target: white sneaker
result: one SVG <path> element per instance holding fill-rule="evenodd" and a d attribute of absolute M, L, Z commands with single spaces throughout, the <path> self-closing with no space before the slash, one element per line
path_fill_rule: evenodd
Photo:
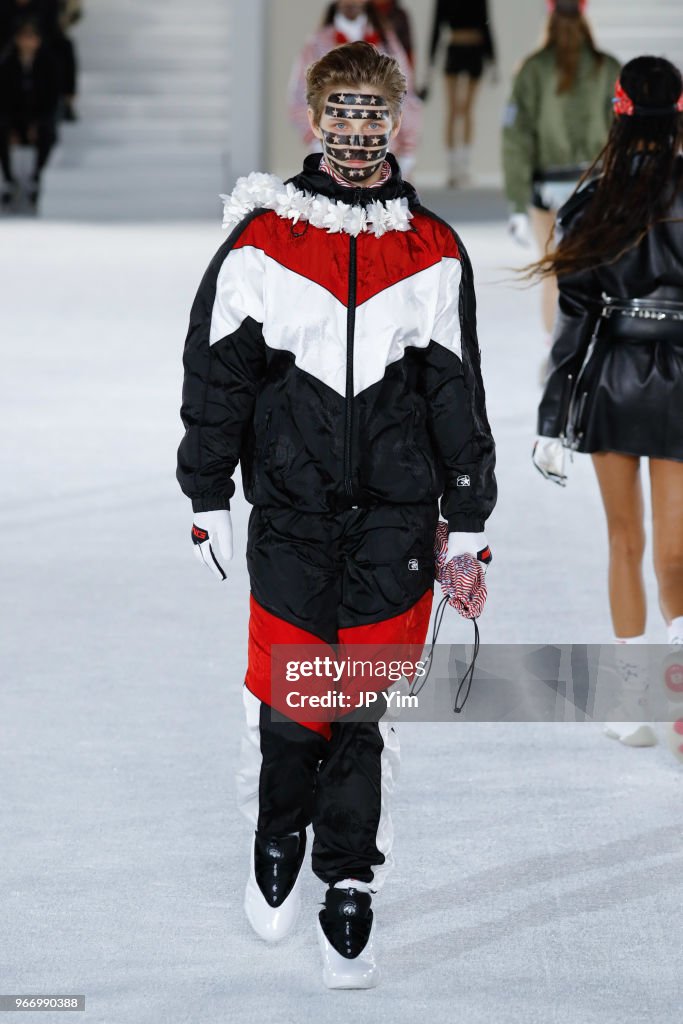
<path fill-rule="evenodd" d="M 609 737 L 618 740 L 623 744 L 634 747 L 651 747 L 657 744 L 657 737 L 652 725 L 648 723 L 626 722 L 605 723 L 604 734 Z"/>
<path fill-rule="evenodd" d="M 246 915 L 253 929 L 259 937 L 268 942 L 278 942 L 290 934 L 296 922 L 300 908 L 300 890 L 301 868 L 306 846 L 306 831 L 283 837 L 261 837 L 255 833 L 252 843 L 250 872 L 245 892 L 244 907 Z"/>
<path fill-rule="evenodd" d="M 375 959 L 374 942 L 374 920 L 371 908 L 371 896 L 367 885 L 352 879 L 347 879 L 329 888 L 317 924 L 317 933 L 323 960 L 323 982 L 329 989 L 370 989 L 379 983 L 379 970 Z"/>

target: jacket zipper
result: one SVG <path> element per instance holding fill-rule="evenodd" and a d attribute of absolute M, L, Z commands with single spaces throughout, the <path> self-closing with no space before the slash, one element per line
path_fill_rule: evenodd
<path fill-rule="evenodd" d="M 560 424 L 561 436 L 568 439 L 569 429 L 569 415 L 572 401 L 573 381 L 573 374 L 568 373 L 566 379 L 565 387 L 561 407 Z"/>
<path fill-rule="evenodd" d="M 353 497 L 352 472 L 352 440 L 353 418 L 353 397 L 354 391 L 353 368 L 354 344 L 357 286 L 357 240 L 354 236 L 350 236 L 349 283 L 348 293 L 347 324 L 346 375 L 345 419 L 344 467 L 344 483 L 345 491 L 348 497 Z"/>

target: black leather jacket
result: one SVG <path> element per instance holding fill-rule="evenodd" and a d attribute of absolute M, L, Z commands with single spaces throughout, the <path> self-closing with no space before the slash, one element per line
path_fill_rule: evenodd
<path fill-rule="evenodd" d="M 607 298 L 651 300 L 652 304 L 683 303 L 683 157 L 677 161 L 676 180 L 680 183 L 667 220 L 653 226 L 638 246 L 629 250 L 616 262 L 562 277 L 559 281 L 560 295 L 548 376 L 539 408 L 537 429 L 540 436 L 557 437 L 564 433 L 571 389 L 584 361 Z M 558 215 L 558 228 L 563 233 L 570 231 L 594 196 L 596 185 L 593 181 L 567 202 Z M 659 328 L 656 322 L 647 324 L 648 332 L 656 332 Z M 633 321 L 632 331 L 641 331 L 644 324 Z M 619 329 L 622 336 L 630 329 L 622 323 Z M 622 360 L 623 373 L 630 363 Z M 670 325 L 661 325 L 661 330 L 671 330 Z M 638 358 L 635 345 L 633 359 Z M 680 338 L 683 345 L 683 324 Z"/>

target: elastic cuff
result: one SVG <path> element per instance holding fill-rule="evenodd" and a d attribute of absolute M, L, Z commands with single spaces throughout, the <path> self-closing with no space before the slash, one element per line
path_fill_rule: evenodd
<path fill-rule="evenodd" d="M 194 513 L 208 512 L 220 510 L 230 510 L 230 499 L 225 496 L 217 496 L 215 497 L 205 497 L 192 499 L 192 509 Z"/>
<path fill-rule="evenodd" d="M 558 423 L 547 419 L 537 421 L 537 430 L 536 432 L 539 437 L 552 438 L 557 438 L 561 436 L 562 431 Z"/>
<path fill-rule="evenodd" d="M 485 519 L 471 517 L 463 514 L 455 514 L 447 518 L 449 532 L 483 533 L 485 529 Z"/>

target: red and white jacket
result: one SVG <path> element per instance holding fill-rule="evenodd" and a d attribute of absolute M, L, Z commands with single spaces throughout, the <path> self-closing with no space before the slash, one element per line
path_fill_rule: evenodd
<path fill-rule="evenodd" d="M 232 230 L 207 269 L 192 308 L 184 355 L 185 376 L 181 414 L 186 430 L 179 449 L 177 477 L 195 512 L 227 508 L 234 492 L 233 473 L 240 462 L 245 495 L 254 506 L 293 507 L 312 512 L 331 512 L 383 503 L 420 503 L 441 498 L 441 511 L 451 530 L 481 532 L 496 502 L 495 449 L 487 417 L 477 337 L 475 299 L 471 267 L 462 243 L 451 227 L 421 205 L 413 187 L 404 181 L 391 155 L 392 176 L 380 189 L 343 188 L 319 168 L 319 154 L 306 159 L 303 172 L 286 183 L 267 175 L 249 175 L 226 200 L 226 226 Z"/>

